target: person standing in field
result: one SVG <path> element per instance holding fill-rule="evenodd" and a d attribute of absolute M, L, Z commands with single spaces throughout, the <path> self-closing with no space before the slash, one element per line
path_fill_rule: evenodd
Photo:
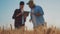
<path fill-rule="evenodd" d="M 44 25 L 45 20 L 44 19 L 43 14 L 44 16 L 43 8 L 42 10 L 41 6 L 39 6 L 35 5 L 33 1 L 31 0 L 27 3 L 27 6 L 28 4 L 31 9 L 31 16 L 30 23 L 32 20 L 34 28 L 40 25 Z"/>
<path fill-rule="evenodd" d="M 19 28 L 25 25 L 26 17 L 23 16 L 24 11 L 23 7 L 24 9 L 24 2 L 22 0 L 19 5 L 20 5 L 20 8 L 15 10 L 15 11 L 12 18 L 16 21 L 14 21 L 15 23 L 14 24 L 15 28 Z"/>

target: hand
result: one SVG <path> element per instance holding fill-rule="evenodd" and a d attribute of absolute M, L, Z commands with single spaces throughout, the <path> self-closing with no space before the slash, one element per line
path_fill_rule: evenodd
<path fill-rule="evenodd" d="M 21 14 L 20 12 L 17 16 L 16 14 L 16 17 L 20 16 Z"/>
<path fill-rule="evenodd" d="M 40 16 L 40 13 L 37 13 L 36 16 Z"/>
<path fill-rule="evenodd" d="M 33 21 L 31 20 L 30 18 L 29 22 Z"/>
<path fill-rule="evenodd" d="M 30 16 L 35 14 L 33 13 L 31 13 Z"/>

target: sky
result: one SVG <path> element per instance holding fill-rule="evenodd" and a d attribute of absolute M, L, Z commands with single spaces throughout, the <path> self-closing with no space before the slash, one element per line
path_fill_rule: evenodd
<path fill-rule="evenodd" d="M 37 5 L 41 6 L 43 8 L 44 14 L 44 18 L 47 23 L 49 26 L 53 25 L 60 28 L 60 0 L 34 0 L 34 3 Z M 30 0 L 0 0 L 0 24 L 1 28 L 3 25 L 8 27 L 10 23 L 11 24 L 14 26 L 13 23 L 14 25 L 14 20 L 12 18 L 13 14 L 16 8 L 17 10 L 19 7 L 19 3 L 20 1 L 24 1 L 25 3 L 24 10 L 26 11 L 30 11 L 30 7 L 29 9 L 28 5 L 25 4 Z M 29 20 L 30 17 L 26 18 Z"/>

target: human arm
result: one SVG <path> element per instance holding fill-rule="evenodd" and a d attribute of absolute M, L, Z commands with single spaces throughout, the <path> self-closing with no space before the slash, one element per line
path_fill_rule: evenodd
<path fill-rule="evenodd" d="M 43 9 L 40 7 L 38 7 L 37 12 L 35 15 L 38 16 L 44 15 Z"/>

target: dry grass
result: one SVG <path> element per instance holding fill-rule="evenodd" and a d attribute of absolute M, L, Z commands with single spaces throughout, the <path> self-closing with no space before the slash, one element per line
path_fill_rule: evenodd
<path fill-rule="evenodd" d="M 20 28 L 21 29 L 9 30 L 1 30 L 0 28 L 0 34 L 60 34 L 60 29 L 55 28 L 57 27 L 52 27 L 48 28 L 44 26 L 45 27 L 42 26 L 40 26 L 36 28 L 32 31 L 28 31 L 26 30 L 25 32 L 24 27 Z"/>

